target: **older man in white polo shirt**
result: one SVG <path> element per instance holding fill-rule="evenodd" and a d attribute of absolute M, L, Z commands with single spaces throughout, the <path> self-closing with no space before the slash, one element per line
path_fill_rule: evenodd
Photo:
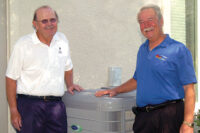
<path fill-rule="evenodd" d="M 57 32 L 57 27 L 58 17 L 55 11 L 51 7 L 47 6 L 43 6 L 38 8 L 35 12 L 33 20 L 33 25 L 36 31 L 19 39 L 15 45 L 9 62 L 6 74 L 7 96 L 10 109 L 11 117 L 11 121 L 14 127 L 18 133 L 67 133 L 67 123 L 65 106 L 61 99 L 64 93 L 64 83 L 65 81 L 69 92 L 73 94 L 74 89 L 78 91 L 83 90 L 80 86 L 73 84 L 73 67 L 71 59 L 69 50 L 68 41 L 63 33 Z"/>

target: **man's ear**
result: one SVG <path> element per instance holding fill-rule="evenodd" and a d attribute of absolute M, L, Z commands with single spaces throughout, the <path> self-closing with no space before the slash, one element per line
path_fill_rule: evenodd
<path fill-rule="evenodd" d="M 37 29 L 37 25 L 36 21 L 32 21 L 33 27 L 36 31 Z"/>
<path fill-rule="evenodd" d="M 161 18 L 159 23 L 162 28 L 164 24 L 164 22 L 163 17 Z"/>

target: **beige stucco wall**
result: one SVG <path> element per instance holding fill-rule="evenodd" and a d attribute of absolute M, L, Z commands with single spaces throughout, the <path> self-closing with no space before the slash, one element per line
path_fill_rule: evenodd
<path fill-rule="evenodd" d="M 105 86 L 108 86 L 108 68 L 114 66 L 118 66 L 122 68 L 122 83 L 132 77 L 135 69 L 137 52 L 139 47 L 144 40 L 143 36 L 141 35 L 139 27 L 136 20 L 136 15 L 140 7 L 146 3 L 153 3 L 162 5 L 161 0 L 90 0 L 21 0 L 9 0 L 9 6 L 8 10 L 9 18 L 8 20 L 9 24 L 9 34 L 8 32 L 9 40 L 9 51 L 12 51 L 12 47 L 20 36 L 33 32 L 32 23 L 33 12 L 38 7 L 42 5 L 49 5 L 56 10 L 60 18 L 59 27 L 59 31 L 64 32 L 70 42 L 71 55 L 74 66 L 74 79 L 75 83 L 79 84 L 86 89 L 93 89 Z M 11 126 L 9 126 L 9 133 L 13 133 L 14 132 Z"/>

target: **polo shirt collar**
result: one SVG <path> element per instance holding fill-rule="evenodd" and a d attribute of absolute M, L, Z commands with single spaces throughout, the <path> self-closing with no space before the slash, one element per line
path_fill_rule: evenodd
<path fill-rule="evenodd" d="M 32 35 L 33 44 L 37 44 L 42 43 L 39 39 L 36 33 L 36 31 L 34 31 L 34 33 Z M 57 34 L 56 33 L 58 32 L 56 32 L 51 42 L 58 41 L 59 39 Z"/>
<path fill-rule="evenodd" d="M 156 47 L 166 47 L 171 43 L 169 43 L 171 40 L 170 36 L 168 35 L 170 34 L 166 34 L 166 35 L 165 39 Z M 145 46 L 148 47 L 149 46 L 149 42 L 148 38 L 145 42 Z"/>
<path fill-rule="evenodd" d="M 170 34 L 166 34 L 166 36 L 164 40 L 163 40 L 159 46 L 160 47 L 166 47 L 171 43 L 169 43 L 171 40 L 170 36 L 168 35 Z"/>
<path fill-rule="evenodd" d="M 41 42 L 37 36 L 36 31 L 34 31 L 34 33 L 32 35 L 33 44 L 37 44 L 41 43 Z"/>

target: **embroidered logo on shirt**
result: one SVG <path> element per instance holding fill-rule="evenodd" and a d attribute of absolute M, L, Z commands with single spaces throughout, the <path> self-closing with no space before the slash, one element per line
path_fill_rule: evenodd
<path fill-rule="evenodd" d="M 157 54 L 155 57 L 158 59 L 165 61 L 167 58 L 166 56 L 161 55 Z"/>
<path fill-rule="evenodd" d="M 62 51 L 60 46 L 59 49 L 58 53 L 61 54 L 62 54 Z"/>

